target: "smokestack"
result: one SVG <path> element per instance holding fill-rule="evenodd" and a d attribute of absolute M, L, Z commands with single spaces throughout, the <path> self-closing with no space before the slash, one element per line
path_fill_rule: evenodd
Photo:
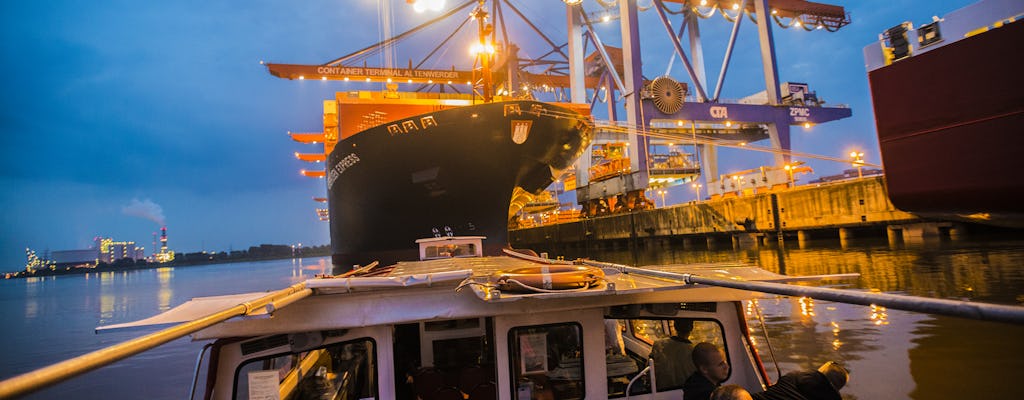
<path fill-rule="evenodd" d="M 161 227 L 161 236 L 160 240 L 161 244 L 161 253 L 167 253 L 167 241 L 166 226 Z"/>

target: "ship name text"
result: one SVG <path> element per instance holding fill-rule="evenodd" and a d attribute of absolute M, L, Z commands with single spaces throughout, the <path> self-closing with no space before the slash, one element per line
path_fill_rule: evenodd
<path fill-rule="evenodd" d="M 387 128 L 388 133 L 392 136 L 411 133 L 417 131 L 426 129 L 437 126 L 437 122 L 432 115 L 418 118 L 419 119 L 411 119 L 405 120 L 388 125 Z"/>
<path fill-rule="evenodd" d="M 338 177 L 350 167 L 354 165 L 360 161 L 359 157 L 353 153 L 351 153 L 337 163 L 334 166 L 328 173 L 328 189 L 332 188 L 334 183 Z"/>

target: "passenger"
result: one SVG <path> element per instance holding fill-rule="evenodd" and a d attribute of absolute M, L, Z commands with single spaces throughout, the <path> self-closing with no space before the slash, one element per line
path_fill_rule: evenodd
<path fill-rule="evenodd" d="M 652 345 L 651 357 L 654 361 L 655 379 L 659 391 L 681 387 L 690 375 L 696 371 L 693 361 L 692 354 L 693 345 L 689 338 L 694 326 L 693 319 L 677 318 L 672 320 L 676 335 L 659 339 Z"/>
<path fill-rule="evenodd" d="M 714 391 L 710 396 L 710 400 L 752 400 L 751 394 L 742 387 L 734 384 L 721 386 Z"/>
<path fill-rule="evenodd" d="M 839 391 L 848 381 L 849 373 L 846 369 L 837 363 L 830 361 L 824 364 L 816 370 L 795 372 L 789 373 L 781 377 L 777 383 L 769 387 L 764 392 L 753 394 L 753 398 L 759 400 L 838 400 L 842 398 Z"/>
<path fill-rule="evenodd" d="M 687 380 L 684 384 L 684 400 L 709 400 L 711 393 L 728 377 L 730 370 L 723 351 L 713 344 L 706 342 L 702 342 L 694 346 L 692 356 L 696 371 Z"/>

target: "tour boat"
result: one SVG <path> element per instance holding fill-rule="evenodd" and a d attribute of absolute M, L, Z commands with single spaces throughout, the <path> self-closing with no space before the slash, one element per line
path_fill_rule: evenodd
<path fill-rule="evenodd" d="M 683 382 L 653 384 L 652 370 L 673 367 L 652 362 L 651 344 L 673 334 L 671 319 L 684 318 L 694 321 L 691 342 L 710 342 L 724 351 L 732 370 L 727 381 L 759 392 L 769 381 L 748 332 L 742 300 L 754 298 L 756 293 L 728 288 L 687 284 L 682 274 L 755 282 L 790 281 L 795 279 L 744 265 L 664 265 L 655 271 L 594 262 L 553 260 L 509 250 L 505 256 L 482 256 L 482 237 L 444 237 L 419 240 L 420 260 L 360 268 L 342 276 L 311 279 L 281 292 L 197 298 L 155 317 L 141 321 L 98 328 L 106 330 L 191 321 L 233 304 L 250 304 L 243 316 L 194 332 L 193 340 L 209 341 L 197 366 L 195 397 L 207 399 L 569 399 L 626 397 L 641 399 L 681 398 Z"/>

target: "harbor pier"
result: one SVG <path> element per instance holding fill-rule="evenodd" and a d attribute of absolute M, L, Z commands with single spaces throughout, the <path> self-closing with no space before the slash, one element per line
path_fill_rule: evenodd
<path fill-rule="evenodd" d="M 843 241 L 854 238 L 886 237 L 891 241 L 918 241 L 941 236 L 955 237 L 964 230 L 962 223 L 928 219 L 896 209 L 886 195 L 884 177 L 878 176 L 817 185 L 809 185 L 776 191 L 681 204 L 663 208 L 580 219 L 573 221 L 510 230 L 510 240 L 512 247 L 548 249 L 553 246 L 560 248 L 614 249 L 633 246 L 644 247 L 665 246 L 671 243 L 681 243 L 684 249 L 705 249 L 731 245 L 738 248 L 749 248 L 764 245 L 771 240 L 794 240 L 801 246 L 813 239 L 837 238 Z"/>

